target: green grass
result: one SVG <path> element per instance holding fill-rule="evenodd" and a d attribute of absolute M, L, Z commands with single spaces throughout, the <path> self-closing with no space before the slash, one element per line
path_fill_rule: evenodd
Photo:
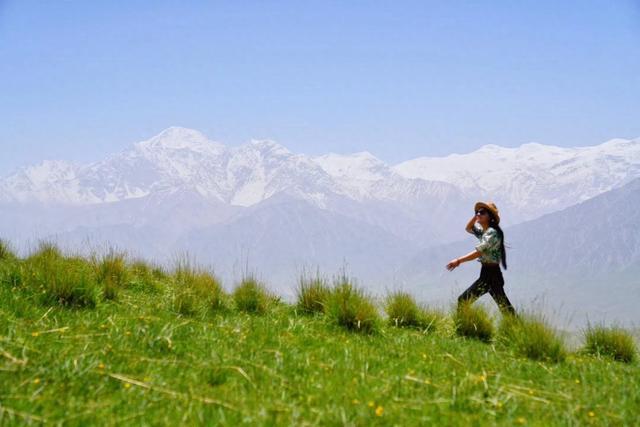
<path fill-rule="evenodd" d="M 4 240 L 0 240 L 0 261 L 9 261 L 14 260 L 17 258 L 9 242 L 8 242 Z"/>
<path fill-rule="evenodd" d="M 174 291 L 174 309 L 180 313 L 186 315 L 192 315 L 196 313 L 201 309 L 214 311 L 221 310 L 226 308 L 228 298 L 220 282 L 212 272 L 207 271 L 194 267 L 188 262 L 183 261 L 178 263 L 172 277 L 175 288 Z"/>
<path fill-rule="evenodd" d="M 237 285 L 232 294 L 233 300 L 237 309 L 244 312 L 256 314 L 264 314 L 268 309 L 272 299 L 264 285 L 258 281 L 254 276 L 247 276 Z"/>
<path fill-rule="evenodd" d="M 41 282 L 28 280 L 28 273 L 39 273 L 30 260 L 0 260 L 0 425 L 50 424 L 63 425 L 400 425 L 635 425 L 640 397 L 640 372 L 637 362 L 619 363 L 610 358 L 569 351 L 563 363 L 523 358 L 510 345 L 494 345 L 458 336 L 453 329 L 440 328 L 428 335 L 417 329 L 394 327 L 378 319 L 377 334 L 362 334 L 337 326 L 331 315 L 305 316 L 288 304 L 270 304 L 260 316 L 231 307 L 225 310 L 208 310 L 203 303 L 193 316 L 184 316 L 174 310 L 175 273 L 167 274 L 148 265 L 128 265 L 129 285 L 122 287 L 116 300 L 97 298 L 95 306 L 81 309 L 42 297 Z M 377 313 L 375 303 L 348 281 L 337 285 L 342 302 L 365 301 Z M 79 263 L 83 260 L 58 253 L 54 263 Z M 91 263 L 84 261 L 90 280 L 97 282 Z"/>
<path fill-rule="evenodd" d="M 637 351 L 635 343 L 632 336 L 626 331 L 618 327 L 607 327 L 600 325 L 596 326 L 589 326 L 584 333 L 585 337 L 585 351 L 592 355 L 610 357 L 616 360 L 628 363 L 633 362 L 637 356 Z"/>
<path fill-rule="evenodd" d="M 475 305 L 466 303 L 458 305 L 454 312 L 453 319 L 456 333 L 460 336 L 479 340 L 485 342 L 491 341 L 495 333 L 495 329 L 492 320 L 486 311 L 479 305 Z"/>
<path fill-rule="evenodd" d="M 99 290 L 96 276 L 89 262 L 79 257 L 67 256 L 51 243 L 42 243 L 37 250 L 25 260 L 17 260 L 12 263 L 15 272 L 21 276 L 23 284 L 31 289 L 40 291 L 40 297 L 44 302 L 66 306 L 81 308 L 86 307 L 90 308 L 96 306 Z"/>
<path fill-rule="evenodd" d="M 385 310 L 389 325 L 397 327 L 417 328 L 426 331 L 433 331 L 441 323 L 444 315 L 435 310 L 420 306 L 411 295 L 405 292 L 396 292 L 388 294 L 385 301 Z"/>
<path fill-rule="evenodd" d="M 326 313 L 329 320 L 334 324 L 349 331 L 353 331 L 368 334 L 379 332 L 381 321 L 377 308 L 369 295 L 362 289 L 356 286 L 352 281 L 345 277 L 343 277 L 337 280 L 328 299 L 327 304 Z"/>
<path fill-rule="evenodd" d="M 119 253 L 111 251 L 99 259 L 94 259 L 93 262 L 97 282 L 103 289 L 103 296 L 107 299 L 116 299 L 120 290 L 126 286 L 128 282 L 129 276 L 126 257 L 124 253 Z"/>
<path fill-rule="evenodd" d="M 319 274 L 311 278 L 302 276 L 300 279 L 296 291 L 296 306 L 299 311 L 305 314 L 315 314 L 324 313 L 328 300 L 331 294 L 331 289 L 325 280 Z"/>
<path fill-rule="evenodd" d="M 567 353 L 565 344 L 559 335 L 542 317 L 530 314 L 519 314 L 518 317 L 508 315 L 503 317 L 500 326 L 500 337 L 503 344 L 514 348 L 517 354 L 534 360 L 541 360 L 553 362 L 560 362 L 565 360 Z"/>

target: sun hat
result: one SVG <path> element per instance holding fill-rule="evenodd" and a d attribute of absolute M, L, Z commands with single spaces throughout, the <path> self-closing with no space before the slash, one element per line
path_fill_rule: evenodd
<path fill-rule="evenodd" d="M 477 212 L 480 208 L 484 208 L 491 212 L 497 224 L 499 224 L 500 220 L 499 211 L 495 204 L 492 202 L 477 202 L 474 207 L 474 212 Z"/>

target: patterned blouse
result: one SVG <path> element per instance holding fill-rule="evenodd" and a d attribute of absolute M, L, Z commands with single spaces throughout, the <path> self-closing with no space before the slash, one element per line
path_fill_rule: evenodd
<path fill-rule="evenodd" d="M 472 228 L 472 233 L 479 239 L 480 243 L 474 248 L 482 254 L 478 259 L 479 262 L 484 263 L 499 263 L 501 259 L 501 239 L 498 235 L 498 231 L 491 227 L 488 227 L 486 231 L 483 231 L 482 226 L 476 222 Z"/>

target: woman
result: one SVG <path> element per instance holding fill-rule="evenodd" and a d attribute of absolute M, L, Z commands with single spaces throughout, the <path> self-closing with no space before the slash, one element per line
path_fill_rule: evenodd
<path fill-rule="evenodd" d="M 488 292 L 498 305 L 503 314 L 515 314 L 515 310 L 504 291 L 504 281 L 500 267 L 500 263 L 507 269 L 506 256 L 504 244 L 504 234 L 499 225 L 500 219 L 498 210 L 495 204 L 491 203 L 477 202 L 474 207 L 475 215 L 467 224 L 466 231 L 475 235 L 480 241 L 475 250 L 464 256 L 450 261 L 446 267 L 451 272 L 463 262 L 478 259 L 482 264 L 480 276 L 470 287 L 459 296 L 458 301 L 459 306 L 466 303 L 471 304 L 478 298 Z"/>

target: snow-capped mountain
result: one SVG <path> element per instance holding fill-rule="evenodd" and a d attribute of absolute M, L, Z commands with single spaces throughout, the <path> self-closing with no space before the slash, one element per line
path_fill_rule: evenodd
<path fill-rule="evenodd" d="M 488 197 L 494 200 L 503 211 L 509 213 L 506 217 L 511 224 L 540 216 L 575 204 L 622 185 L 640 176 L 640 138 L 635 140 L 614 139 L 597 146 L 566 148 L 531 143 L 515 148 L 506 148 L 494 145 L 486 145 L 476 151 L 466 154 L 452 154 L 446 157 L 425 157 L 407 161 L 393 167 L 393 170 L 404 177 L 447 182 L 461 189 L 467 194 L 476 194 L 480 198 Z"/>
<path fill-rule="evenodd" d="M 374 200 L 418 199 L 425 195 L 439 195 L 458 190 L 446 184 L 404 178 L 392 171 L 390 167 L 370 154 L 338 155 L 332 154 L 315 158 L 293 153 L 273 141 L 253 141 L 239 147 L 228 147 L 210 140 L 200 132 L 188 129 L 173 127 L 148 140 L 135 144 L 133 148 L 102 161 L 83 166 L 79 166 L 60 161 L 46 161 L 39 165 L 24 168 L 0 182 L 0 202 L 41 202 L 74 205 L 81 205 L 116 202 L 180 188 L 189 188 L 206 198 L 237 206 L 252 206 L 284 191 L 323 206 L 331 196 L 346 197 L 357 201 Z"/>
<path fill-rule="evenodd" d="M 259 202 L 281 191 L 297 191 L 300 196 L 313 197 L 319 191 L 327 189 L 330 179 L 322 169 L 306 157 L 292 154 L 282 146 L 270 141 L 255 141 L 237 148 L 230 148 L 210 140 L 201 133 L 193 130 L 173 127 L 148 140 L 135 144 L 133 148 L 102 161 L 83 166 L 75 167 L 63 162 L 45 162 L 38 166 L 26 168 L 2 181 L 0 185 L 0 200 L 6 201 L 55 203 L 73 205 L 80 205 L 115 202 L 147 196 L 151 194 L 186 188 L 196 192 L 206 198 L 237 206 L 248 206 Z"/>
<path fill-rule="evenodd" d="M 525 144 L 517 148 L 505 148 L 489 144 L 469 154 L 453 154 L 446 157 L 420 157 L 391 167 L 368 152 L 346 155 L 332 154 L 316 157 L 295 154 L 273 141 L 254 141 L 238 147 L 229 147 L 210 140 L 198 131 L 173 126 L 149 140 L 137 143 L 131 149 L 99 162 L 86 165 L 75 165 L 62 161 L 45 161 L 39 165 L 27 167 L 0 181 L 0 202 L 38 202 L 74 205 L 109 203 L 144 197 L 154 193 L 188 189 L 208 199 L 236 206 L 252 206 L 282 192 L 310 201 L 323 209 L 336 197 L 357 202 L 385 201 L 419 205 L 445 199 L 469 200 L 491 198 L 503 210 L 506 223 L 515 223 L 561 209 L 622 185 L 640 175 L 640 139 L 631 140 L 615 139 L 593 147 L 562 148 L 537 144 Z"/>
<path fill-rule="evenodd" d="M 287 194 L 326 210 L 382 228 L 409 240 L 431 244 L 449 239 L 441 227 L 425 223 L 423 209 L 428 208 L 432 213 L 444 214 L 445 223 L 457 218 L 455 213 L 462 206 L 470 203 L 455 186 L 445 183 L 403 178 L 371 154 L 361 153 L 349 156 L 331 155 L 315 158 L 293 153 L 273 141 L 253 141 L 238 147 L 228 147 L 210 140 L 199 131 L 173 127 L 148 140 L 135 144 L 131 149 L 89 165 L 73 165 L 63 162 L 45 162 L 40 165 L 26 168 L 0 181 L 0 203 L 38 203 L 50 206 L 95 206 L 117 204 L 136 199 L 159 202 L 174 194 L 187 193 L 210 202 L 235 207 L 254 206 L 278 194 Z M 47 217 L 48 229 L 55 229 L 61 225 Z M 109 207 L 104 211 L 113 212 L 124 209 Z M 146 216 L 136 218 L 137 223 L 143 223 Z M 170 203 L 156 207 L 163 211 Z M 210 217 L 219 217 L 214 211 Z M 127 216 L 119 213 L 116 218 Z"/>

